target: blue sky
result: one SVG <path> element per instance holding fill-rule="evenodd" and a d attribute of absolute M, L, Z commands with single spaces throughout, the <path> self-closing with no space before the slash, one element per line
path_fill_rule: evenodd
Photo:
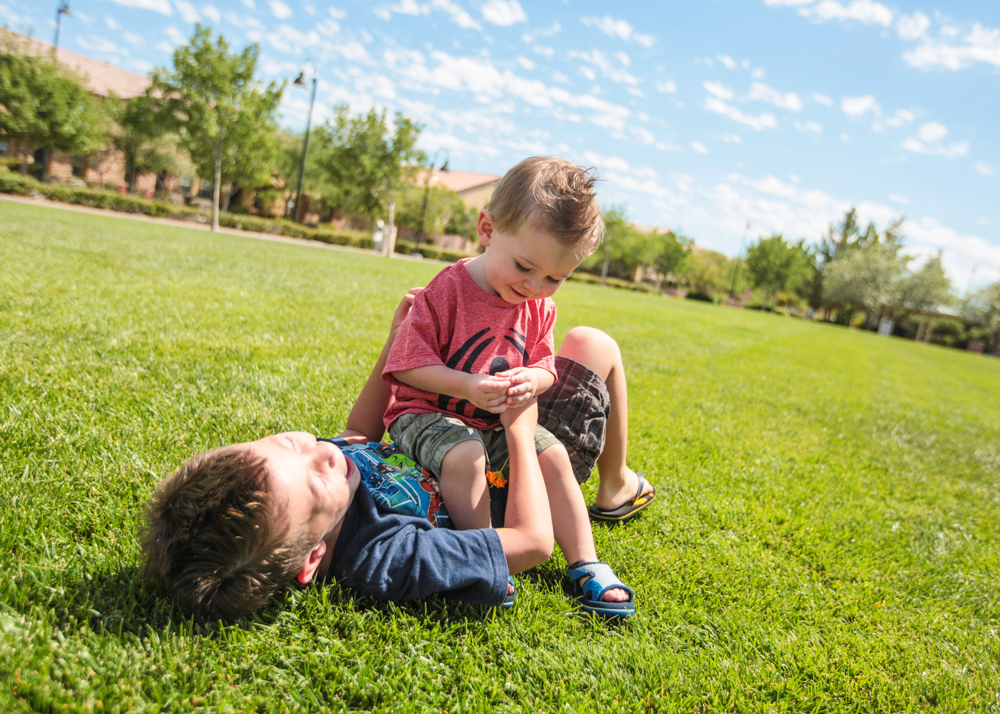
<path fill-rule="evenodd" d="M 813 242 L 852 205 L 881 228 L 903 215 L 908 253 L 920 260 L 940 249 L 958 293 L 1000 278 L 1000 4 L 995 0 L 944 3 L 861 0 L 706 0 L 686 3 L 486 0 L 396 0 L 388 2 L 339 2 L 275 0 L 71 0 L 72 17 L 62 19 L 62 47 L 141 73 L 170 62 L 172 48 L 188 40 L 198 20 L 240 47 L 253 41 L 261 45 L 260 75 L 267 80 L 293 79 L 308 60 L 314 63 L 320 81 L 313 121 L 326 119 L 336 102 L 348 102 L 356 113 L 374 106 L 400 111 L 425 125 L 420 145 L 431 156 L 444 149 L 452 168 L 500 174 L 527 154 L 558 154 L 599 169 L 602 205 L 622 205 L 633 222 L 677 230 L 704 246 L 735 256 L 743 240 L 773 233 Z M 51 42 L 57 1 L 0 0 L 0 22 Z M 289 85 L 282 106 L 283 124 L 294 131 L 304 129 L 309 93 Z"/>

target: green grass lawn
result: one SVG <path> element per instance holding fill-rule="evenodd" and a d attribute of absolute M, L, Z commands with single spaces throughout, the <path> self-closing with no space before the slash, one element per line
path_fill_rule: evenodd
<path fill-rule="evenodd" d="M 386 333 L 392 309 L 406 288 L 426 283 L 441 266 L 302 245 L 291 245 L 0 201 L 0 711 L 363 710 L 396 711 L 1000 711 L 1000 360 L 793 319 L 570 283 L 559 292 L 559 336 L 578 323 L 606 329 L 622 346 L 630 379 L 631 463 L 657 484 L 659 497 L 647 514 L 626 528 L 595 528 L 599 552 L 638 593 L 638 616 L 617 628 L 576 616 L 559 588 L 566 564 L 561 555 L 519 578 L 519 601 L 513 612 L 497 613 L 438 600 L 401 606 L 376 604 L 335 586 L 295 591 L 255 618 L 228 625 L 188 617 L 143 580 L 136 536 L 142 506 L 156 481 L 196 451 L 292 428 L 332 435 L 339 431 Z M 584 488 L 592 502 L 596 478 Z"/>

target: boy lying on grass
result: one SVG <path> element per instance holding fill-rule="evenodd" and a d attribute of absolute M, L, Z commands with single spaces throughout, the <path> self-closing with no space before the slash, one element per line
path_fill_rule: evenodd
<path fill-rule="evenodd" d="M 391 348 L 383 374 L 393 393 L 384 421 L 395 445 L 435 476 L 453 525 L 461 530 L 491 527 L 491 503 L 503 523 L 502 484 L 508 449 L 499 414 L 549 392 L 559 375 L 563 377 L 557 407 L 546 412 L 557 434 L 539 424 L 533 441 L 551 505 L 554 536 L 568 562 L 568 591 L 588 612 L 624 616 L 634 613 L 633 592 L 616 578 L 608 565 L 598 561 L 586 504 L 578 485 L 589 476 L 592 465 L 580 463 L 577 473 L 561 440 L 589 438 L 572 429 L 573 406 L 583 398 L 587 374 L 565 359 L 557 365 L 552 331 L 557 317 L 552 295 L 599 244 L 605 226 L 594 188 L 595 174 L 561 158 L 531 157 L 514 166 L 497 184 L 487 209 L 480 212 L 477 231 L 485 252 L 444 268 L 417 297 Z M 584 584 L 600 572 L 604 591 L 599 599 L 584 591 Z"/>
<path fill-rule="evenodd" d="M 495 520 L 496 527 L 462 531 L 433 527 L 434 502 L 419 515 L 397 513 L 393 503 L 377 502 L 374 490 L 362 482 L 361 471 L 339 446 L 300 431 L 279 434 L 197 455 L 158 485 L 149 502 L 143 544 L 149 573 L 186 607 L 210 617 L 233 619 L 257 610 L 294 578 L 303 585 L 317 578 L 335 577 L 338 583 L 379 600 L 411 600 L 438 594 L 487 606 L 513 603 L 512 575 L 535 566 L 550 557 L 554 540 L 548 499 L 534 448 L 535 421 L 562 406 L 532 402 L 501 414 L 509 451 L 509 480 L 504 518 Z M 567 447 L 590 468 L 597 462 L 601 480 L 596 500 L 602 511 L 626 520 L 648 505 L 654 496 L 650 485 L 624 464 L 627 442 L 626 383 L 618 345 L 606 334 L 589 328 L 576 328 L 568 334 L 558 353 L 590 373 L 577 424 L 592 424 L 577 431 L 593 438 Z M 381 376 L 390 346 L 419 289 L 414 289 L 400 304 L 380 356 L 352 409 L 338 444 L 374 446 L 384 435 L 383 415 L 392 396 Z M 592 600 L 601 601 L 605 573 L 597 572 L 588 591 Z M 432 481 L 424 478 L 425 492 L 434 491 Z M 361 449 L 359 461 L 372 451 Z"/>

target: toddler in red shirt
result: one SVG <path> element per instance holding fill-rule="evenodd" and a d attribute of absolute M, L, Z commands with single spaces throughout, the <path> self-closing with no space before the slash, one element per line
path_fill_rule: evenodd
<path fill-rule="evenodd" d="M 517 407 L 546 392 L 558 378 L 552 333 L 557 312 L 551 296 L 587 256 L 597 250 L 605 224 L 594 192 L 594 174 L 562 159 L 534 156 L 515 165 L 498 183 L 487 210 L 480 211 L 477 227 L 484 253 L 443 269 L 417 297 L 395 339 L 382 374 L 392 389 L 393 398 L 384 421 L 396 445 L 439 478 L 441 493 L 455 527 L 465 529 L 496 527 L 504 512 L 501 504 L 491 504 L 490 485 L 502 489 L 507 455 L 505 438 L 498 415 L 509 407 Z M 567 450 L 549 430 L 539 424 L 534 441 L 551 506 L 554 536 L 570 565 L 568 590 L 589 612 L 624 617 L 634 613 L 634 594 L 597 558 L 587 508 L 578 484 L 588 477 L 593 463 L 582 467 L 571 463 Z M 567 368 L 575 372 L 579 365 L 567 360 Z M 585 393 L 587 381 L 580 381 L 579 390 Z"/>

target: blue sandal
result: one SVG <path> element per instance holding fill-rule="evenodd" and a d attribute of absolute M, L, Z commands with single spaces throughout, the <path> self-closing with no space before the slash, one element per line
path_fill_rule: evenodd
<path fill-rule="evenodd" d="M 579 561 L 569 566 L 567 572 L 568 579 L 563 586 L 567 595 L 579 603 L 583 612 L 595 614 L 609 619 L 626 618 L 631 617 L 635 612 L 634 591 L 620 581 L 606 562 L 587 562 Z M 603 594 L 612 589 L 624 589 L 629 595 L 629 600 L 622 602 L 607 602 L 602 600 Z"/>
<path fill-rule="evenodd" d="M 513 592 L 506 594 L 504 599 L 500 605 L 501 608 L 506 610 L 513 608 L 517 594 L 516 589 L 516 585 L 512 577 L 509 575 L 508 580 L 510 586 L 513 587 Z"/>

